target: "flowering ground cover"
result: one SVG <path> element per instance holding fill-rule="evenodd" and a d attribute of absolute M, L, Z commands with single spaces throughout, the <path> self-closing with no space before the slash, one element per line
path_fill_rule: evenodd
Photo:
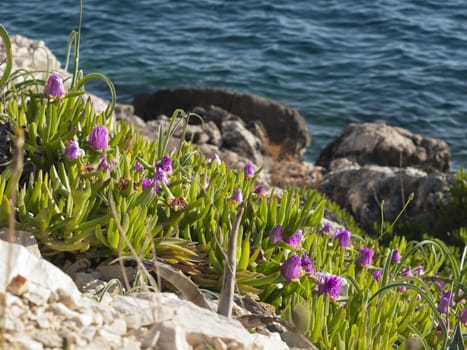
<path fill-rule="evenodd" d="M 255 293 L 261 300 L 273 305 L 281 316 L 294 324 L 314 343 L 322 349 L 410 349 L 417 343 L 426 349 L 439 348 L 462 349 L 467 335 L 467 297 L 466 264 L 467 246 L 463 251 L 448 246 L 440 240 L 407 241 L 404 237 L 394 237 L 384 244 L 362 233 L 351 219 L 316 191 L 290 188 L 279 195 L 255 181 L 260 170 L 248 163 L 242 171 L 228 170 L 217 154 L 207 159 L 188 143 L 182 142 L 175 150 L 166 148 L 176 126 L 185 124 L 195 115 L 179 110 L 174 111 L 168 133 L 159 132 L 157 141 L 145 140 L 130 124 L 112 119 L 111 114 L 115 99 L 114 85 L 105 77 L 95 73 L 84 75 L 78 70 L 79 32 L 72 32 L 69 41 L 75 45 L 73 74 L 67 78 L 46 71 L 44 80 L 34 78 L 29 71 L 10 72 L 11 52 L 4 62 L 6 68 L 0 82 L 0 119 L 11 129 L 11 160 L 0 176 L 0 226 L 14 225 L 33 232 L 41 243 L 43 254 L 52 254 L 63 251 L 108 256 L 130 255 L 133 248 L 140 257 L 150 258 L 154 255 L 181 270 L 202 288 L 218 291 L 221 286 L 228 239 L 239 205 L 244 209 L 238 232 L 237 269 L 236 281 L 238 293 Z M 112 92 L 113 100 L 106 111 L 97 114 L 84 94 L 86 83 L 93 79 L 102 79 Z M 341 225 L 321 224 L 325 211 L 332 211 Z M 1 38 L 8 48 L 8 37 L 4 28 L 0 27 Z"/>

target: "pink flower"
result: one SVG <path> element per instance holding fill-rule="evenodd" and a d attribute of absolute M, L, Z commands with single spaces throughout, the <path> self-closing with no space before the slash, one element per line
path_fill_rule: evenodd
<path fill-rule="evenodd" d="M 330 223 L 326 223 L 323 227 L 321 231 L 324 233 L 326 233 L 332 235 L 333 233 L 333 228 L 331 224 Z"/>
<path fill-rule="evenodd" d="M 315 269 L 308 255 L 306 253 L 302 255 L 301 260 L 301 265 L 305 272 L 309 275 L 313 274 L 315 271 Z"/>
<path fill-rule="evenodd" d="M 338 244 L 345 249 L 346 249 L 350 246 L 351 232 L 347 230 L 343 229 L 338 229 L 335 234 L 334 238 L 338 240 Z"/>
<path fill-rule="evenodd" d="M 461 313 L 459 318 L 461 323 L 467 324 L 467 309 L 464 309 Z"/>
<path fill-rule="evenodd" d="M 159 169 L 163 170 L 166 173 L 170 174 L 172 171 L 172 160 L 171 158 L 167 156 L 163 156 L 161 160 L 161 161 L 156 164 L 156 168 Z"/>
<path fill-rule="evenodd" d="M 45 93 L 46 97 L 59 99 L 63 98 L 66 94 L 62 79 L 57 75 L 50 75 L 47 82 L 45 89 Z"/>
<path fill-rule="evenodd" d="M 242 193 L 240 188 L 236 188 L 233 193 L 230 199 L 238 203 L 242 203 L 243 199 Z"/>
<path fill-rule="evenodd" d="M 269 237 L 272 243 L 274 243 L 274 244 L 282 241 L 283 237 L 283 229 L 281 225 L 278 225 L 271 230 L 269 234 Z"/>
<path fill-rule="evenodd" d="M 88 138 L 88 143 L 93 149 L 98 150 L 103 150 L 107 148 L 108 146 L 108 131 L 106 127 L 104 126 L 95 126 L 92 130 Z"/>
<path fill-rule="evenodd" d="M 144 178 L 142 182 L 142 188 L 143 192 L 146 188 L 153 186 L 154 182 L 155 181 L 151 178 Z"/>
<path fill-rule="evenodd" d="M 372 260 L 374 253 L 373 249 L 365 247 L 362 247 L 359 252 L 357 259 L 357 263 L 363 266 L 366 266 L 371 265 Z"/>
<path fill-rule="evenodd" d="M 299 279 L 301 274 L 301 260 L 300 256 L 296 255 L 292 255 L 294 256 L 289 257 L 282 265 L 280 270 L 282 275 L 286 280 L 290 281 Z"/>
<path fill-rule="evenodd" d="M 453 295 L 450 290 L 441 297 L 439 302 L 438 305 L 438 311 L 441 313 L 447 314 L 449 308 L 453 307 L 454 305 Z"/>
<path fill-rule="evenodd" d="M 398 249 L 394 249 L 392 253 L 391 262 L 394 263 L 399 263 L 401 259 L 401 257 Z"/>
<path fill-rule="evenodd" d="M 101 160 L 98 166 L 98 169 L 102 169 L 105 171 L 110 170 L 108 171 L 112 171 L 113 168 L 115 164 L 115 160 L 113 160 L 109 163 L 107 160 L 107 159 L 106 155 L 102 155 L 101 158 Z"/>
<path fill-rule="evenodd" d="M 84 155 L 84 150 L 80 148 L 78 142 L 74 140 L 70 140 L 65 148 L 64 153 L 66 157 L 70 160 L 75 160 L 80 157 Z"/>
<path fill-rule="evenodd" d="M 135 171 L 139 171 L 143 169 L 143 168 L 142 164 L 138 161 L 136 161 L 134 168 Z"/>
<path fill-rule="evenodd" d="M 244 176 L 245 178 L 249 178 L 253 177 L 255 172 L 254 171 L 253 163 L 249 162 L 244 166 Z"/>
<path fill-rule="evenodd" d="M 169 179 L 167 174 L 162 168 L 156 167 L 156 172 L 153 177 L 153 180 L 156 182 L 161 182 L 167 185 L 168 183 L 169 185 Z"/>
<path fill-rule="evenodd" d="M 300 244 L 300 241 L 302 237 L 302 231 L 300 230 L 298 230 L 291 236 L 283 239 L 285 243 L 286 243 L 296 248 L 299 248 Z"/>
<path fill-rule="evenodd" d="M 372 275 L 373 275 L 373 277 L 375 281 L 379 281 L 380 277 L 381 279 L 382 274 L 382 270 L 375 270 Z"/>
<path fill-rule="evenodd" d="M 214 153 L 210 159 L 209 161 L 210 163 L 214 161 L 216 163 L 219 165 L 220 165 L 222 161 L 221 160 L 220 156 L 216 153 Z"/>
<path fill-rule="evenodd" d="M 341 288 L 344 282 L 344 281 L 341 277 L 329 274 L 320 274 L 318 281 L 318 291 L 319 295 L 326 294 L 332 299 L 337 299 L 340 295 Z"/>
<path fill-rule="evenodd" d="M 265 192 L 265 189 L 263 185 L 257 185 L 254 189 L 253 193 L 259 196 L 263 196 Z"/>

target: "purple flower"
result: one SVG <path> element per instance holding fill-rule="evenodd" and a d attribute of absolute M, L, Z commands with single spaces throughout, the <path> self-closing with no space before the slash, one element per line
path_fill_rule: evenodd
<path fill-rule="evenodd" d="M 254 189 L 253 193 L 259 196 L 263 196 L 265 192 L 265 189 L 263 185 L 257 185 Z"/>
<path fill-rule="evenodd" d="M 394 249 L 392 253 L 391 262 L 394 263 L 399 263 L 401 259 L 401 257 L 398 249 Z"/>
<path fill-rule="evenodd" d="M 160 168 L 156 168 L 156 172 L 153 177 L 153 180 L 156 182 L 161 182 L 167 185 L 168 183 L 169 185 L 169 180 L 168 176 L 166 172 Z"/>
<path fill-rule="evenodd" d="M 329 274 L 323 274 L 319 276 L 318 283 L 318 292 L 320 295 L 324 294 L 328 294 L 331 299 L 337 299 L 340 295 L 340 291 L 343 283 L 343 279 L 341 277 Z"/>
<path fill-rule="evenodd" d="M 221 160 L 220 156 L 216 153 L 214 153 L 210 159 L 209 161 L 210 163 L 214 161 L 215 162 L 219 165 L 221 164 Z"/>
<path fill-rule="evenodd" d="M 245 178 L 249 178 L 253 177 L 255 172 L 254 169 L 253 164 L 250 162 L 248 162 L 244 167 L 244 176 Z"/>
<path fill-rule="evenodd" d="M 153 185 L 154 184 L 154 180 L 151 178 L 144 178 L 142 182 L 142 189 L 143 191 L 147 188 Z"/>
<path fill-rule="evenodd" d="M 159 169 L 163 170 L 165 173 L 169 173 L 169 175 L 172 171 L 172 160 L 171 158 L 167 156 L 163 156 L 161 160 L 161 161 L 156 164 L 156 168 Z"/>
<path fill-rule="evenodd" d="M 401 276 L 404 277 L 413 277 L 413 275 L 412 270 L 410 266 L 408 266 L 401 272 Z M 404 292 L 408 289 L 407 288 L 403 286 L 398 288 L 400 292 Z M 403 283 L 405 283 L 404 281 Z"/>
<path fill-rule="evenodd" d="M 301 260 L 301 266 L 308 275 L 310 275 L 314 273 L 315 271 L 315 269 L 308 255 L 306 253 L 302 255 Z"/>
<path fill-rule="evenodd" d="M 136 161 L 134 168 L 135 171 L 139 171 L 143 169 L 143 168 L 142 164 L 138 161 Z"/>
<path fill-rule="evenodd" d="M 284 237 L 284 242 L 296 248 L 299 248 L 300 244 L 300 241 L 302 237 L 302 232 L 301 230 L 297 230 L 292 236 L 285 238 Z"/>
<path fill-rule="evenodd" d="M 322 231 L 323 233 L 332 234 L 333 232 L 333 228 L 331 224 L 329 223 L 327 223 L 323 226 Z"/>
<path fill-rule="evenodd" d="M 95 126 L 92 130 L 88 138 L 88 143 L 93 149 L 98 150 L 103 150 L 107 148 L 108 146 L 108 131 L 106 127 L 104 126 Z"/>
<path fill-rule="evenodd" d="M 152 191 L 153 191 L 154 194 L 158 193 L 160 191 L 161 187 L 159 184 L 155 184 Z"/>
<path fill-rule="evenodd" d="M 382 274 L 382 270 L 375 270 L 372 275 L 373 275 L 373 277 L 375 281 L 379 281 L 380 277 L 381 279 Z"/>
<path fill-rule="evenodd" d="M 414 274 L 418 277 L 420 278 L 423 274 L 424 276 L 424 267 L 420 265 L 416 267 L 413 270 Z"/>
<path fill-rule="evenodd" d="M 62 79 L 57 75 L 50 75 L 47 82 L 45 89 L 45 93 L 46 97 L 50 98 L 54 98 L 58 99 L 63 98 L 66 94 Z"/>
<path fill-rule="evenodd" d="M 461 323 L 467 324 L 467 309 L 464 309 L 461 313 L 459 318 Z"/>
<path fill-rule="evenodd" d="M 346 249 L 350 246 L 351 232 L 347 230 L 343 229 L 338 229 L 335 234 L 334 238 L 338 240 L 338 244 L 345 249 Z"/>
<path fill-rule="evenodd" d="M 107 160 L 107 159 L 106 155 L 102 155 L 101 158 L 100 162 L 98 166 L 98 169 L 102 169 L 105 171 L 110 170 L 108 171 L 112 171 L 113 168 L 115 163 L 115 160 L 111 160 L 113 161 L 109 163 Z"/>
<path fill-rule="evenodd" d="M 443 296 L 440 300 L 438 304 L 438 311 L 441 313 L 447 314 L 449 306 L 449 298 Z"/>
<path fill-rule="evenodd" d="M 401 276 L 406 277 L 413 277 L 413 275 L 412 270 L 410 266 L 408 266 L 401 272 Z"/>
<path fill-rule="evenodd" d="M 269 234 L 269 237 L 272 243 L 274 243 L 274 244 L 282 241 L 283 237 L 283 229 L 281 225 L 279 225 L 273 228 L 272 229 Z"/>
<path fill-rule="evenodd" d="M 294 256 L 289 257 L 282 265 L 280 270 L 282 275 L 286 280 L 290 281 L 299 279 L 301 274 L 301 260 L 300 256 L 296 255 L 292 255 Z"/>
<path fill-rule="evenodd" d="M 240 188 L 236 188 L 233 193 L 230 199 L 238 203 L 242 203 L 243 199 L 242 193 Z"/>
<path fill-rule="evenodd" d="M 74 140 L 70 140 L 65 148 L 64 153 L 66 157 L 70 160 L 75 160 L 80 157 L 84 155 L 84 150 L 80 148 L 78 142 Z"/>
<path fill-rule="evenodd" d="M 374 253 L 373 249 L 365 247 L 361 247 L 357 259 L 357 263 L 363 266 L 366 266 L 371 265 L 372 260 Z"/>

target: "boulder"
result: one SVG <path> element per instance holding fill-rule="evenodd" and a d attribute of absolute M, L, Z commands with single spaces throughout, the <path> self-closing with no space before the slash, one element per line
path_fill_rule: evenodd
<path fill-rule="evenodd" d="M 241 122 L 233 120 L 226 120 L 222 122 L 223 146 L 235 152 L 244 156 L 257 164 L 261 163 L 262 158 L 260 150 L 261 148 L 261 141 L 247 129 L 243 126 Z"/>
<path fill-rule="evenodd" d="M 238 116 L 247 124 L 253 121 L 261 122 L 271 143 L 280 144 L 283 155 L 291 155 L 300 158 L 311 143 L 311 137 L 305 121 L 297 110 L 272 100 L 254 95 L 241 93 L 222 89 L 205 87 L 190 87 L 176 89 L 160 90 L 152 94 L 138 94 L 134 99 L 135 114 L 140 116 L 146 120 L 154 119 L 160 115 L 170 115 L 178 108 L 188 111 L 193 111 L 197 108 L 209 109 L 210 118 L 215 121 L 230 113 Z"/>
<path fill-rule="evenodd" d="M 439 172 L 428 172 L 412 167 L 403 168 L 368 165 L 362 166 L 354 163 L 350 166 L 342 166 L 326 174 L 318 187 L 318 191 L 322 192 L 335 202 L 350 212 L 361 226 L 369 233 L 375 233 L 374 224 L 381 224 L 381 203 L 384 199 L 384 220 L 391 223 L 403 208 L 410 194 L 414 192 L 414 199 L 408 206 L 404 216 L 414 222 L 423 222 L 434 228 L 440 223 L 440 206 L 447 203 L 451 197 L 450 186 L 452 182 L 452 175 Z"/>
<path fill-rule="evenodd" d="M 422 168 L 426 170 L 434 169 L 444 172 L 449 171 L 450 153 L 448 145 L 444 141 L 411 133 L 403 128 L 390 126 L 385 124 L 374 123 L 352 124 L 348 125 L 342 134 L 328 145 L 320 154 L 315 164 L 329 169 L 333 161 L 344 158 L 359 165 L 367 165 L 371 164 L 383 166 L 398 167 L 402 168 L 410 166 Z"/>

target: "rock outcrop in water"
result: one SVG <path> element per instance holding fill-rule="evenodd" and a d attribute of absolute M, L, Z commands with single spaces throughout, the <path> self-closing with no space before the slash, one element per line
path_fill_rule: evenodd
<path fill-rule="evenodd" d="M 402 128 L 390 126 L 385 124 L 372 123 L 352 124 L 348 125 L 341 135 L 327 146 L 320 154 L 316 164 L 327 168 L 332 168 L 332 162 L 342 158 L 363 165 L 375 164 L 383 166 L 400 167 L 416 166 L 428 169 L 435 169 L 445 173 L 449 168 L 450 152 L 447 143 L 441 140 L 414 134 Z"/>
<path fill-rule="evenodd" d="M 404 129 L 383 124 L 366 123 L 364 124 L 350 124 L 337 139 L 331 142 L 320 155 L 316 163 L 328 169 L 317 189 L 350 212 L 361 226 L 369 232 L 374 232 L 374 224 L 381 224 L 381 211 L 383 207 L 385 221 L 391 222 L 397 217 L 407 201 L 410 194 L 414 193 L 414 199 L 408 206 L 404 216 L 408 220 L 425 223 L 432 228 L 438 227 L 440 220 L 440 207 L 451 199 L 450 185 L 453 179 L 452 174 L 446 173 L 449 168 L 450 153 L 447 144 L 441 140 L 414 134 Z"/>
<path fill-rule="evenodd" d="M 283 156 L 291 155 L 295 157 L 301 157 L 311 142 L 311 136 L 305 121 L 298 111 L 288 106 L 266 98 L 222 89 L 203 87 L 191 87 L 169 90 L 160 90 L 152 94 L 145 94 L 137 95 L 133 102 L 135 113 L 146 120 L 155 118 L 159 115 L 170 115 L 175 109 L 180 108 L 186 111 L 192 111 L 197 107 L 210 111 L 207 115 L 212 115 L 213 110 L 222 116 L 211 118 L 219 126 L 223 119 L 222 114 L 234 115 L 240 117 L 246 124 L 255 123 L 261 124 L 270 143 L 281 146 L 281 152 Z"/>

